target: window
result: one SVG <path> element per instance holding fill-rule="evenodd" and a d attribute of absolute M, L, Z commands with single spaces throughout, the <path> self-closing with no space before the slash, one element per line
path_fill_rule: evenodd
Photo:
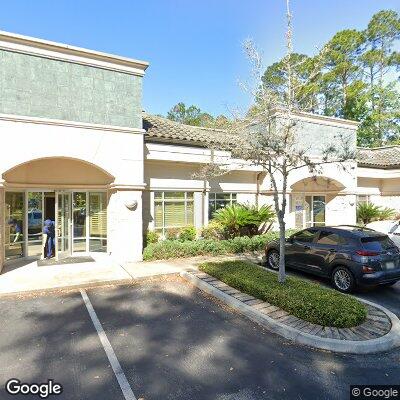
<path fill-rule="evenodd" d="M 325 196 L 305 196 L 305 210 L 306 226 L 325 226 L 325 209 L 326 205 Z"/>
<path fill-rule="evenodd" d="M 104 192 L 89 192 L 89 252 L 107 252 L 107 194 Z"/>
<path fill-rule="evenodd" d="M 296 241 L 306 243 L 311 243 L 314 239 L 316 235 L 317 231 L 316 229 L 307 229 L 293 235 L 293 240 Z"/>
<path fill-rule="evenodd" d="M 75 252 L 82 252 L 86 251 L 86 231 L 87 199 L 86 192 L 73 192 L 73 233 L 74 237 L 73 250 Z"/>
<path fill-rule="evenodd" d="M 391 249 L 396 247 L 393 242 L 389 239 L 389 237 L 385 235 L 386 236 L 378 236 L 361 238 L 361 242 L 363 246 L 364 249 L 371 251 L 381 252 L 386 250 Z"/>
<path fill-rule="evenodd" d="M 43 192 L 27 192 L 28 201 L 27 199 L 28 214 L 27 225 L 28 231 L 27 256 L 39 256 L 42 254 L 43 240 L 42 234 L 43 224 Z"/>
<path fill-rule="evenodd" d="M 334 246 L 346 243 L 345 239 L 341 236 L 335 233 L 331 232 L 321 231 L 319 237 L 317 241 L 318 244 L 329 245 Z"/>
<path fill-rule="evenodd" d="M 360 204 L 369 204 L 369 196 L 367 195 L 357 195 L 357 205 Z"/>
<path fill-rule="evenodd" d="M 23 257 L 24 255 L 25 242 L 23 234 L 24 234 L 24 227 L 25 209 L 24 205 L 25 197 L 25 193 L 21 192 L 6 192 L 5 197 L 5 254 L 6 260 L 16 258 Z"/>
<path fill-rule="evenodd" d="M 237 194 L 235 193 L 209 193 L 209 204 L 208 219 L 212 219 L 214 212 L 219 209 L 224 208 L 228 205 L 231 205 L 237 202 Z"/>
<path fill-rule="evenodd" d="M 167 228 L 179 228 L 194 224 L 194 199 L 193 192 L 154 192 L 154 215 L 155 229 L 159 231 L 164 235 Z"/>

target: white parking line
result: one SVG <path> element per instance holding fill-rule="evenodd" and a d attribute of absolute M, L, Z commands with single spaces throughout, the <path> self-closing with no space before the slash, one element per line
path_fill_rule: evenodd
<path fill-rule="evenodd" d="M 85 290 L 81 289 L 80 292 L 94 326 L 98 334 L 100 340 L 108 358 L 121 389 L 124 396 L 125 400 L 137 400 L 131 388 L 114 351 L 107 337 L 99 320 L 91 302 Z"/>

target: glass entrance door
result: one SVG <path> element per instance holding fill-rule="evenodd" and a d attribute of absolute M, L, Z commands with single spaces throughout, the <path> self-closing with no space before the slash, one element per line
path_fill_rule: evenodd
<path fill-rule="evenodd" d="M 71 236 L 71 227 L 72 223 L 71 218 L 71 193 L 67 192 L 56 192 L 56 214 L 57 218 L 56 223 L 56 258 L 60 259 L 68 257 L 71 253 L 71 247 L 72 243 Z"/>
<path fill-rule="evenodd" d="M 305 227 L 316 226 L 325 226 L 325 209 L 326 205 L 325 196 L 319 195 L 317 196 L 305 196 Z"/>

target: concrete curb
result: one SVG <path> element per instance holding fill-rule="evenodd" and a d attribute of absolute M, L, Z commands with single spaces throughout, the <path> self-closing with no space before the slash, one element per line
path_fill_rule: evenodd
<path fill-rule="evenodd" d="M 380 305 L 361 299 L 358 300 L 382 310 L 390 319 L 392 326 L 390 331 L 385 335 L 378 338 L 363 341 L 343 340 L 324 338 L 306 333 L 287 325 L 277 321 L 235 298 L 223 292 L 217 288 L 209 284 L 192 274 L 185 271 L 180 273 L 181 277 L 185 279 L 200 289 L 222 301 L 232 308 L 240 312 L 247 317 L 272 332 L 282 336 L 297 343 L 315 348 L 341 353 L 360 354 L 369 354 L 387 351 L 396 347 L 400 346 L 400 321 L 395 314 Z"/>

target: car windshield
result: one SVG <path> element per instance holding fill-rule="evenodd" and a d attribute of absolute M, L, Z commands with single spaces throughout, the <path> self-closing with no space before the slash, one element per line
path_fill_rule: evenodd
<path fill-rule="evenodd" d="M 361 240 L 363 247 L 367 250 L 381 252 L 391 248 L 395 247 L 394 243 L 390 240 L 388 236 L 380 236 L 376 237 L 367 237 L 361 238 Z"/>

